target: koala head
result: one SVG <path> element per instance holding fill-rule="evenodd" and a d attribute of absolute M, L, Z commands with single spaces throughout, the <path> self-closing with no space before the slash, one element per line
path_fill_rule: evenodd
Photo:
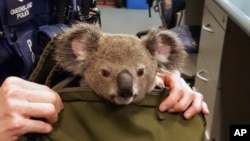
<path fill-rule="evenodd" d="M 144 38 L 140 39 L 132 35 L 103 33 L 98 25 L 84 23 L 80 23 L 73 26 L 60 35 L 55 39 L 56 43 L 55 58 L 59 66 L 66 70 L 82 77 L 80 84 L 81 86 L 86 85 L 93 89 L 97 95 L 99 95 L 108 100 L 117 104 L 127 104 L 140 101 L 143 97 L 155 87 L 156 72 L 167 72 L 175 69 L 179 69 L 182 64 L 186 56 L 186 53 L 182 45 L 176 35 L 170 31 L 157 29 L 152 29 Z"/>

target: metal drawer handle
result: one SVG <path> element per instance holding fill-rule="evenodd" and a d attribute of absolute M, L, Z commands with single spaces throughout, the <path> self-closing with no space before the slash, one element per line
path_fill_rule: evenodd
<path fill-rule="evenodd" d="M 201 77 L 201 73 L 207 73 L 207 71 L 203 70 L 201 70 L 197 72 L 196 75 L 197 77 L 205 82 L 208 82 L 208 79 L 202 76 Z"/>
<path fill-rule="evenodd" d="M 215 32 L 209 27 L 212 25 L 208 24 L 207 25 L 203 25 L 202 28 L 206 31 L 213 33 Z"/>

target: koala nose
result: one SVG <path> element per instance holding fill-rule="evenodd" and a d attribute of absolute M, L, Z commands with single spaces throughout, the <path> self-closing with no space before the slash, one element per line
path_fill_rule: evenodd
<path fill-rule="evenodd" d="M 131 74 L 131 73 L 126 70 L 124 70 L 120 72 L 117 77 L 118 91 L 118 95 L 122 97 L 127 98 L 133 96 L 132 85 L 133 87 L 133 78 Z"/>

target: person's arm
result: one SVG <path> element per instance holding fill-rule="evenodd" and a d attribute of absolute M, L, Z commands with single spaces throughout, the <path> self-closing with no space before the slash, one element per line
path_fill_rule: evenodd
<path fill-rule="evenodd" d="M 191 117 L 200 112 L 201 112 L 206 115 L 210 113 L 209 112 L 207 105 L 203 100 L 203 95 L 195 91 L 193 91 L 183 79 L 181 76 L 179 71 L 173 71 L 170 75 L 162 74 L 158 73 L 157 76 L 158 78 L 157 85 L 161 87 L 165 86 L 169 87 L 170 91 L 169 96 L 164 100 L 162 102 L 159 107 L 160 112 L 161 111 L 176 112 L 184 111 L 184 117 L 187 119 L 191 118 Z"/>
<path fill-rule="evenodd" d="M 0 140 L 9 141 L 15 141 L 21 136 L 27 133 L 48 133 L 52 131 L 52 124 L 56 122 L 58 117 L 58 113 L 62 110 L 63 106 L 60 98 L 58 94 L 46 86 L 38 84 L 21 79 L 17 77 L 8 77 L 3 83 L 0 88 Z M 37 119 L 45 119 L 43 120 L 35 120 Z"/>

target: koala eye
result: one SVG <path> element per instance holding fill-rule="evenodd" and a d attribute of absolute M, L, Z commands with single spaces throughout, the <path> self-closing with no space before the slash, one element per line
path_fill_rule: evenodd
<path fill-rule="evenodd" d="M 137 71 L 137 76 L 139 76 L 139 77 L 144 75 L 144 69 L 142 68 Z"/>
<path fill-rule="evenodd" d="M 107 70 L 103 70 L 101 71 L 102 75 L 102 76 L 106 77 L 110 76 L 110 72 Z"/>

